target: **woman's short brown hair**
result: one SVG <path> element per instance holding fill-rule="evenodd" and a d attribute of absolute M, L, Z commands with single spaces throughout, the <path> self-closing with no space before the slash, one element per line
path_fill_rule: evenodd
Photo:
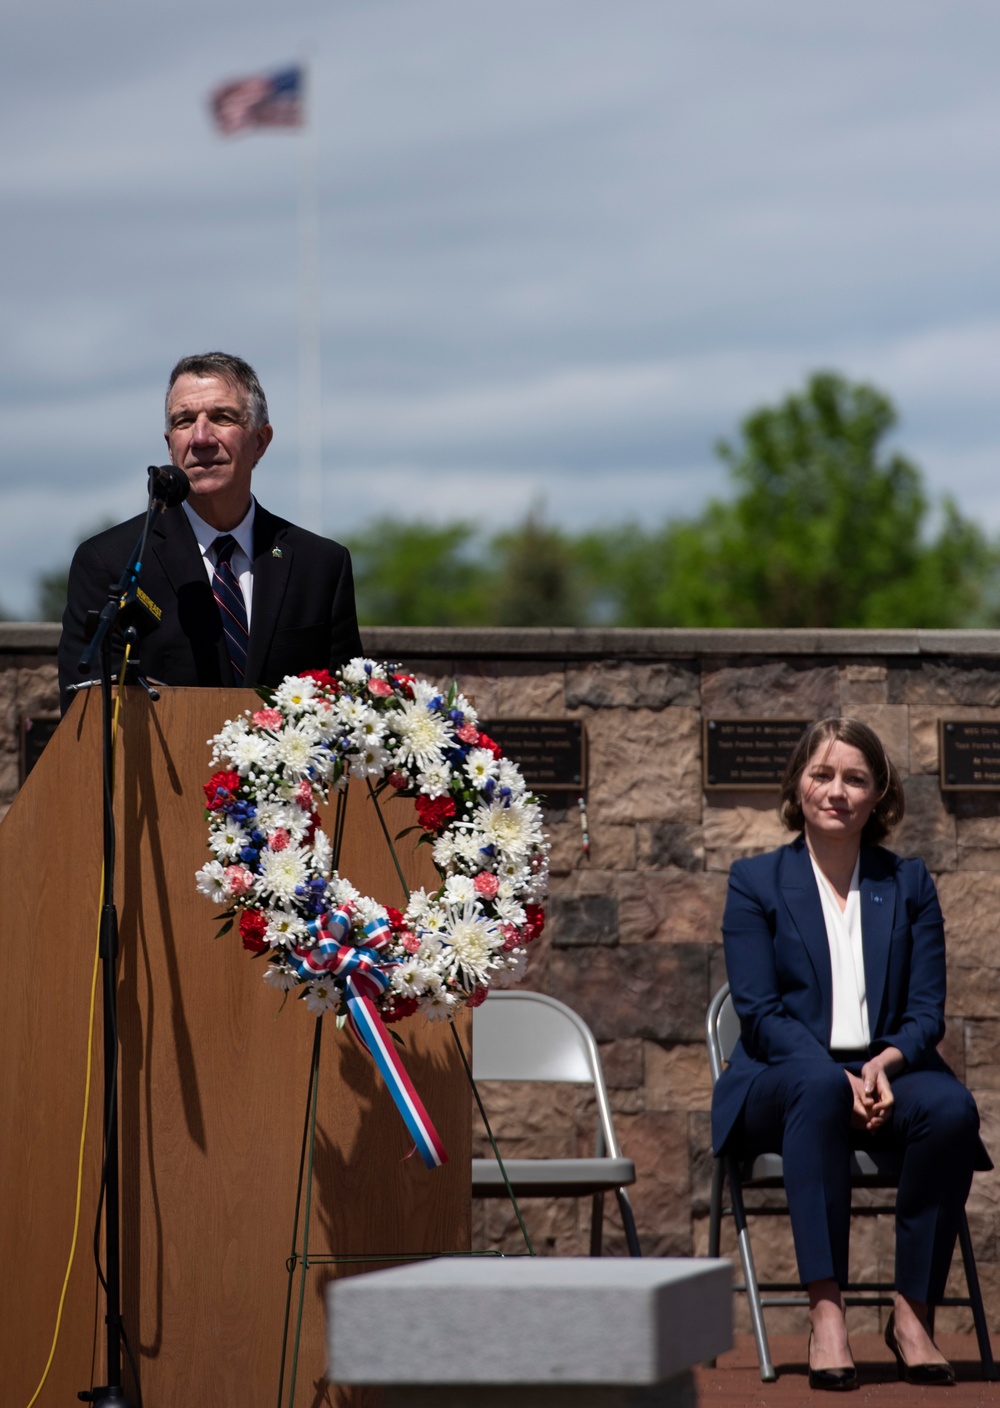
<path fill-rule="evenodd" d="M 878 844 L 902 820 L 905 809 L 905 799 L 901 780 L 877 734 L 861 721 L 851 718 L 829 717 L 813 723 L 798 742 L 787 764 L 782 783 L 778 815 L 789 830 L 800 831 L 805 827 L 799 792 L 801 777 L 810 760 L 824 743 L 842 742 L 860 751 L 872 773 L 878 793 L 878 800 L 862 832 L 862 841 L 868 844 Z"/>

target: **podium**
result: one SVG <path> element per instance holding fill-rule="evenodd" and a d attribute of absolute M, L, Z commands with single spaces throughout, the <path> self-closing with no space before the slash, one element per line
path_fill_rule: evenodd
<path fill-rule="evenodd" d="M 116 767 L 123 1322 L 140 1370 L 145 1408 L 199 1405 L 277 1406 L 291 1240 L 315 1021 L 302 1004 L 263 983 L 264 963 L 243 951 L 235 930 L 216 940 L 217 910 L 195 889 L 195 871 L 208 857 L 202 786 L 210 774 L 208 740 L 226 720 L 256 702 L 250 690 L 166 690 L 155 704 L 139 688 L 125 691 Z M 0 973 L 0 1348 L 5 1404 L 26 1406 L 47 1360 L 71 1237 L 87 1050 L 88 1010 L 99 914 L 101 851 L 100 699 L 95 694 L 77 698 L 0 826 L 0 923 L 4 960 Z M 470 1238 L 470 1095 L 451 1031 L 418 1015 L 398 1025 L 405 1063 L 450 1156 L 443 1169 L 425 1169 L 367 1051 L 329 1016 L 323 1021 L 309 1252 L 343 1257 L 468 1250 Z M 55 1360 L 37 1408 L 64 1408 L 104 1372 L 104 1310 L 91 1247 L 99 1193 L 103 1082 L 99 985 L 79 1240 Z M 306 1272 L 295 1399 L 306 1408 L 374 1402 L 371 1391 L 324 1388 L 323 1288 L 330 1279 L 371 1265 L 328 1262 Z M 361 892 L 402 908 L 403 892 L 366 787 L 351 784 L 340 869 Z M 396 847 L 410 887 L 438 883 L 427 851 L 410 836 Z M 414 822 L 412 800 L 394 797 L 382 803 L 390 836 Z M 468 1015 L 458 1025 L 468 1050 Z M 126 1357 L 125 1388 L 135 1400 Z"/>

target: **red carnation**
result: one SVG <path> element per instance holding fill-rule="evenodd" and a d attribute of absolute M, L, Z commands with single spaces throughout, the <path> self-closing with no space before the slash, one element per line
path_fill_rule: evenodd
<path fill-rule="evenodd" d="M 267 928 L 267 921 L 264 915 L 258 910 L 244 909 L 240 915 L 239 930 L 244 948 L 255 953 L 264 952 L 269 946 L 263 938 Z"/>
<path fill-rule="evenodd" d="M 395 997 L 392 1007 L 381 1007 L 380 1014 L 383 1021 L 388 1025 L 411 1015 L 418 1010 L 418 1001 L 414 998 Z"/>
<path fill-rule="evenodd" d="M 311 669 L 299 673 L 299 677 L 311 679 L 318 685 L 325 688 L 336 688 L 336 682 L 329 671 L 325 669 Z"/>
<path fill-rule="evenodd" d="M 491 752 L 495 759 L 503 758 L 503 750 L 497 743 L 484 733 L 480 732 L 478 740 L 478 746 Z"/>
<path fill-rule="evenodd" d="M 421 826 L 427 831 L 438 832 L 442 830 L 447 822 L 455 817 L 456 811 L 454 800 L 449 795 L 432 799 L 422 794 L 416 798 L 415 803 Z"/>
<path fill-rule="evenodd" d="M 203 785 L 207 803 L 208 809 L 214 811 L 222 809 L 227 801 L 236 796 L 240 783 L 240 774 L 235 771 L 221 771 L 214 774 L 208 783 Z"/>
<path fill-rule="evenodd" d="M 486 998 L 488 994 L 488 989 L 484 986 L 479 986 L 469 996 L 465 1005 L 470 1008 L 478 1007 Z"/>
<path fill-rule="evenodd" d="M 529 903 L 525 905 L 526 920 L 522 930 L 525 941 L 530 942 L 539 936 L 543 931 L 545 920 L 544 908 L 538 904 Z"/>
<path fill-rule="evenodd" d="M 395 908 L 386 905 L 386 913 L 392 930 L 397 931 L 404 927 L 404 916 L 402 912 Z"/>

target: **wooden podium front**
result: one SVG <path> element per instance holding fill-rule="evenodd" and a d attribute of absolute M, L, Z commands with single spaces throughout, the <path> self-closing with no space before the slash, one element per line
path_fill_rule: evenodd
<path fill-rule="evenodd" d="M 315 1018 L 263 982 L 264 963 L 243 952 L 235 932 L 215 941 L 216 911 L 195 889 L 194 873 L 208 857 L 202 786 L 209 776 L 208 738 L 256 697 L 247 691 L 167 690 L 157 704 L 134 688 L 123 705 L 117 776 L 122 1235 L 122 1306 L 126 1335 L 139 1362 L 145 1408 L 193 1403 L 245 1408 L 277 1406 L 287 1275 Z M 27 1405 L 47 1359 L 71 1236 L 87 1045 L 88 1005 L 97 931 L 101 857 L 100 699 L 96 694 L 76 700 L 0 827 L 0 925 L 5 960 L 0 974 L 0 1076 L 3 1104 L 0 1170 L 0 1345 L 6 1404 Z M 470 1236 L 470 1098 L 450 1030 L 419 1017 L 400 1024 L 404 1061 L 449 1153 L 448 1165 L 429 1172 L 422 1163 L 369 1056 L 350 1034 L 324 1021 L 309 1253 L 399 1254 L 468 1249 Z M 98 1196 L 103 1083 L 100 991 L 79 1240 L 55 1360 L 37 1408 L 64 1408 L 93 1383 L 104 1383 L 104 1306 L 91 1251 Z M 402 890 L 366 789 L 350 793 L 340 870 L 364 893 L 402 907 Z M 361 1402 L 368 1394 L 325 1387 L 323 1288 L 332 1276 L 365 1267 L 310 1266 L 306 1280 L 296 1404 Z M 437 883 L 426 848 L 414 849 L 400 859 L 411 885 Z M 390 835 L 413 822 L 412 800 L 394 798 L 385 805 Z M 126 1360 L 125 1388 L 135 1399 Z"/>

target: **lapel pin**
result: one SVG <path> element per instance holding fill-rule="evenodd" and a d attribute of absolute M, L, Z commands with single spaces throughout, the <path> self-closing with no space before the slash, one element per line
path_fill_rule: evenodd
<path fill-rule="evenodd" d="M 871 891 L 871 897 L 872 901 L 876 904 L 881 905 L 883 902 L 882 896 Z"/>
<path fill-rule="evenodd" d="M 281 547 L 273 547 L 271 551 L 272 557 L 281 559 L 283 555 Z"/>

